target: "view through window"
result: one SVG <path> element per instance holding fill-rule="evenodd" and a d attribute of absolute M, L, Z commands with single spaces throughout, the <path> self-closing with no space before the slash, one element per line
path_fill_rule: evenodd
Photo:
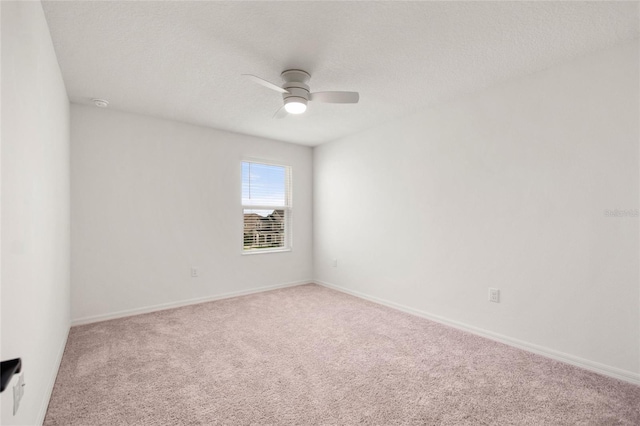
<path fill-rule="evenodd" d="M 263 252 L 281 250 L 290 248 L 289 238 L 291 215 L 291 176 L 290 167 L 253 162 L 242 162 L 242 198 L 244 229 L 243 234 L 243 248 L 244 252 L 255 251 Z"/>

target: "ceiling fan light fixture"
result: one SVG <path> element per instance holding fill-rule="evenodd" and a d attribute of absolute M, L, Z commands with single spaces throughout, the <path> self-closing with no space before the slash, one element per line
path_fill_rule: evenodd
<path fill-rule="evenodd" d="M 305 112 L 307 108 L 307 107 L 304 103 L 300 102 L 290 102 L 285 105 L 285 109 L 288 113 L 293 114 L 301 114 Z"/>
<path fill-rule="evenodd" d="M 285 100 L 285 110 L 290 114 L 301 114 L 305 112 L 307 108 L 306 100 L 302 98 L 290 98 Z"/>
<path fill-rule="evenodd" d="M 302 114 L 306 111 L 308 101 L 314 101 L 326 103 L 347 104 L 354 104 L 359 102 L 359 92 L 333 91 L 311 92 L 308 83 L 311 77 L 310 73 L 297 69 L 290 69 L 282 72 L 281 77 L 283 81 L 282 87 L 276 85 L 266 80 L 251 74 L 242 74 L 254 82 L 282 94 L 284 105 L 274 114 L 273 118 L 281 119 L 291 115 L 297 115 Z"/>

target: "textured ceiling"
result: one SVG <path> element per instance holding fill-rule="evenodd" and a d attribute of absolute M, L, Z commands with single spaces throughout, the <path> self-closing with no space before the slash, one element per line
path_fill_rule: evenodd
<path fill-rule="evenodd" d="M 638 37 L 638 2 L 180 2 L 134 2 L 44 1 L 44 9 L 71 102 L 89 104 L 91 98 L 108 98 L 111 108 L 172 119 L 236 132 L 310 145 L 330 141 L 496 83 L 506 79 L 540 70 L 558 62 Z M 293 67 L 311 72 L 311 91 L 348 90 L 361 92 L 359 105 L 311 104 L 305 114 L 280 120 L 271 117 L 282 104 L 281 95 L 247 80 L 241 74 L 250 72 L 280 85 L 280 72 Z"/>

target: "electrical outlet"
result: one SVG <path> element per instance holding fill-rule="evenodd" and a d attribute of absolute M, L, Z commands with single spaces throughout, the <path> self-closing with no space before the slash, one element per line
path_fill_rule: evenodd
<path fill-rule="evenodd" d="M 333 259 L 332 262 L 332 267 L 337 267 L 337 259 Z"/>
<path fill-rule="evenodd" d="M 13 390 L 14 401 L 13 408 L 13 415 L 15 416 L 18 410 L 20 402 L 24 393 L 24 385 L 25 387 L 24 378 L 24 373 L 20 375 L 19 374 L 17 383 L 14 385 Z"/>
<path fill-rule="evenodd" d="M 192 278 L 196 278 L 199 277 L 199 268 L 197 267 L 191 267 L 191 276 Z"/>
<path fill-rule="evenodd" d="M 500 303 L 500 290 L 495 288 L 489 288 L 489 301 L 492 302 L 496 303 Z"/>

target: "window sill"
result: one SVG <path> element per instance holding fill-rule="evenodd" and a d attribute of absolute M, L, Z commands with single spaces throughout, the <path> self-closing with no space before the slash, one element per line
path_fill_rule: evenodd
<path fill-rule="evenodd" d="M 279 248 L 277 249 L 261 249 L 246 251 L 242 250 L 242 255 L 254 255 L 270 253 L 275 253 L 290 252 L 293 250 L 290 248 Z"/>

